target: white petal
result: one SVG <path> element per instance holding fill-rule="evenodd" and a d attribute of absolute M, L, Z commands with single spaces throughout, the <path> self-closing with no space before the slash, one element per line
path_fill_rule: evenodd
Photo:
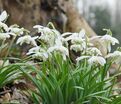
<path fill-rule="evenodd" d="M 6 40 L 6 38 L 10 38 L 10 37 L 9 33 L 0 33 L 0 40 Z"/>
<path fill-rule="evenodd" d="M 76 61 L 78 62 L 82 60 L 90 57 L 91 56 L 81 56 L 77 58 Z"/>
<path fill-rule="evenodd" d="M 2 28 L 6 31 L 8 31 L 8 27 L 4 22 L 3 24 L 0 20 L 0 27 L 4 27 Z"/>
<path fill-rule="evenodd" d="M 83 38 L 85 37 L 85 30 L 83 29 L 79 32 L 79 36 Z"/>
<path fill-rule="evenodd" d="M 88 63 L 92 65 L 96 63 L 100 64 L 101 66 L 105 66 L 103 65 L 107 62 L 106 61 L 103 57 L 99 56 L 91 56 L 93 57 L 89 58 Z"/>
<path fill-rule="evenodd" d="M 67 36 L 73 34 L 71 32 L 67 32 L 65 33 L 64 33 L 61 35 L 62 37 Z"/>
<path fill-rule="evenodd" d="M 1 22 L 5 20 L 5 18 L 6 20 L 8 16 L 6 11 L 3 11 L 0 16 L 0 20 Z"/>

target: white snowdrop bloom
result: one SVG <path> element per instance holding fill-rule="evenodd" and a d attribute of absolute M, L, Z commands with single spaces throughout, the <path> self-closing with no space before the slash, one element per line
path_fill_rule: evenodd
<path fill-rule="evenodd" d="M 36 25 L 34 26 L 33 27 L 33 28 L 38 29 L 40 29 L 44 27 L 40 25 Z"/>
<path fill-rule="evenodd" d="M 100 64 L 101 66 L 105 66 L 103 65 L 107 62 L 106 61 L 103 57 L 99 56 L 81 56 L 76 59 L 77 63 L 82 60 L 84 59 L 88 59 L 88 63 L 91 65 L 96 64 Z"/>
<path fill-rule="evenodd" d="M 119 51 L 114 51 L 113 53 L 109 53 L 106 57 L 107 58 L 112 57 L 116 57 L 121 56 L 121 52 Z"/>
<path fill-rule="evenodd" d="M 56 45 L 60 45 L 61 46 L 62 45 L 66 47 L 68 47 L 68 42 L 60 35 L 56 37 L 55 42 Z"/>
<path fill-rule="evenodd" d="M 55 44 L 58 46 L 62 46 L 63 45 L 62 40 L 62 39 L 63 38 L 59 37 L 55 40 Z"/>
<path fill-rule="evenodd" d="M 112 58 L 115 63 L 117 64 L 121 64 L 121 52 L 119 51 L 114 51 L 113 53 L 109 53 L 106 57 L 107 58 Z"/>
<path fill-rule="evenodd" d="M 38 29 L 38 33 L 41 33 L 41 36 L 38 38 L 40 39 L 46 44 L 50 46 L 53 46 L 54 44 L 55 39 L 59 36 L 60 36 L 59 30 L 58 32 L 56 29 L 51 29 L 47 27 L 44 27 L 40 25 L 36 25 L 32 28 L 37 28 Z"/>
<path fill-rule="evenodd" d="M 2 28 L 6 31 L 8 31 L 8 27 L 4 22 L 3 24 L 0 20 L 0 28 Z"/>
<path fill-rule="evenodd" d="M 49 35 L 55 34 L 58 35 L 59 34 L 60 35 L 59 31 L 58 31 L 55 29 L 50 29 L 50 28 L 39 25 L 36 25 L 32 27 L 38 29 L 38 33 L 42 33 L 42 35 L 46 35 L 44 34 Z"/>
<path fill-rule="evenodd" d="M 43 51 L 41 50 L 45 51 L 41 48 L 39 47 L 41 46 L 38 46 L 34 47 L 28 50 L 30 51 L 26 54 L 29 55 L 33 53 L 40 52 L 40 50 Z"/>
<path fill-rule="evenodd" d="M 46 52 L 47 51 L 42 48 L 38 46 L 31 48 L 27 54 L 27 55 L 31 55 L 33 58 L 42 59 L 44 61 L 46 61 L 48 58 L 48 53 Z"/>
<path fill-rule="evenodd" d="M 54 45 L 55 37 L 54 35 L 42 35 L 38 38 L 42 40 L 40 41 L 44 41 L 42 42 L 46 44 L 49 46 L 53 46 Z"/>
<path fill-rule="evenodd" d="M 0 21 L 2 22 L 7 19 L 8 16 L 6 11 L 3 11 L 0 16 Z"/>
<path fill-rule="evenodd" d="M 38 29 L 38 33 L 42 32 L 51 33 L 52 32 L 50 28 L 39 25 L 35 25 L 34 27 L 33 25 L 33 28 Z"/>
<path fill-rule="evenodd" d="M 84 38 L 85 38 L 85 34 L 86 34 L 84 29 L 82 29 L 79 33 L 79 37 Z"/>
<path fill-rule="evenodd" d="M 7 40 L 5 39 L 10 38 L 10 33 L 0 33 L 0 40 Z"/>
<path fill-rule="evenodd" d="M 119 41 L 115 38 L 111 36 L 106 34 L 107 35 L 102 36 L 101 40 L 103 40 L 103 41 L 107 47 L 107 48 L 110 53 L 111 49 L 111 44 L 114 45 L 117 43 L 118 45 L 119 43 Z"/>
<path fill-rule="evenodd" d="M 48 59 L 48 55 L 47 52 L 37 52 L 33 54 L 32 57 L 35 58 L 42 59 L 40 60 L 46 61 Z"/>
<path fill-rule="evenodd" d="M 60 36 L 61 35 L 59 31 L 55 29 L 51 29 L 54 35 L 56 36 Z"/>
<path fill-rule="evenodd" d="M 84 50 L 86 47 L 86 43 L 85 30 L 84 29 L 82 30 L 78 33 L 72 33 L 70 34 L 72 35 L 70 35 L 67 37 L 65 37 L 65 41 L 69 41 L 70 40 L 72 44 L 70 47 L 70 49 L 76 51 L 76 52 Z M 62 35 L 65 36 L 69 34 L 71 33 L 69 33 L 65 33 L 65 34 Z"/>
<path fill-rule="evenodd" d="M 36 52 L 31 55 L 34 59 L 35 58 L 45 61 L 48 59 L 48 54 L 45 52 Z"/>
<path fill-rule="evenodd" d="M 79 38 L 78 37 L 71 40 L 71 42 L 72 44 L 70 48 L 71 50 L 75 50 L 76 52 L 79 51 L 85 50 L 87 46 L 85 39 Z"/>
<path fill-rule="evenodd" d="M 68 37 L 65 37 L 65 40 L 68 41 L 74 39 L 72 40 L 79 38 L 80 39 L 85 38 L 85 30 L 83 29 L 78 33 L 69 33 L 69 32 L 62 34 L 62 36 L 66 36 L 69 35 Z M 72 34 L 70 35 L 68 34 Z"/>
<path fill-rule="evenodd" d="M 20 35 L 22 35 L 24 30 L 24 28 L 12 27 L 11 25 L 8 29 L 8 31 L 12 32 L 19 36 Z"/>
<path fill-rule="evenodd" d="M 86 45 L 84 44 L 85 45 L 81 44 L 75 44 L 70 46 L 70 50 L 74 50 L 76 52 L 83 51 L 85 49 Z"/>
<path fill-rule="evenodd" d="M 106 61 L 103 57 L 99 56 L 92 56 L 88 59 L 88 63 L 92 65 L 95 64 L 100 64 L 101 66 L 105 66 L 103 65 L 107 62 Z"/>
<path fill-rule="evenodd" d="M 76 59 L 77 63 L 82 60 L 90 57 L 91 56 L 81 56 L 77 58 Z"/>
<path fill-rule="evenodd" d="M 23 36 L 19 38 L 18 39 L 16 43 L 22 45 L 24 43 L 30 44 L 34 46 L 37 46 L 35 39 L 39 38 L 37 37 L 39 36 L 33 37 L 29 36 L 31 35 L 26 35 L 24 36 Z"/>
<path fill-rule="evenodd" d="M 66 42 L 67 41 L 74 39 L 76 39 L 74 38 L 78 36 L 78 33 L 73 33 L 73 34 L 65 38 Z"/>
<path fill-rule="evenodd" d="M 97 48 L 95 47 L 89 47 L 91 48 L 87 48 L 86 53 L 86 54 L 93 55 L 102 55 L 101 51 Z"/>
<path fill-rule="evenodd" d="M 64 60 L 66 60 L 66 56 L 69 56 L 69 52 L 67 48 L 61 45 L 63 44 L 60 42 L 57 43 L 59 44 L 56 44 L 53 46 L 47 49 L 49 50 L 47 52 L 49 53 L 54 52 L 58 52 L 62 55 Z"/>
<path fill-rule="evenodd" d="M 76 37 L 72 39 L 71 42 L 73 44 L 85 44 L 86 46 L 86 42 L 85 39 L 79 38 L 80 37 Z"/>

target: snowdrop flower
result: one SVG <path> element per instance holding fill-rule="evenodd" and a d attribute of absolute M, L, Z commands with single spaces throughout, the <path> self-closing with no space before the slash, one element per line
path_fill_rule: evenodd
<path fill-rule="evenodd" d="M 70 36 L 66 37 L 65 36 L 65 41 L 67 41 L 71 40 L 72 46 L 71 44 L 70 49 L 76 51 L 76 52 L 84 50 L 86 47 L 85 33 L 85 30 L 82 30 L 78 33 L 71 33 L 72 34 Z M 64 36 L 71 34 L 69 33 L 64 33 L 66 34 L 61 35 Z"/>
<path fill-rule="evenodd" d="M 102 39 L 105 45 L 106 45 L 109 52 L 111 51 L 111 44 L 114 45 L 117 43 L 118 45 L 119 43 L 119 41 L 115 38 L 111 36 L 106 34 L 107 35 L 102 36 L 101 41 Z"/>
<path fill-rule="evenodd" d="M 61 41 L 56 41 L 56 44 L 53 46 L 49 48 L 48 49 L 48 53 L 50 53 L 55 51 L 61 53 L 61 55 L 62 55 L 64 60 L 66 60 L 66 56 L 69 56 L 69 52 L 67 48 L 63 46 L 62 45 Z"/>
<path fill-rule="evenodd" d="M 93 56 L 88 59 L 88 63 L 92 65 L 95 64 L 100 64 L 101 66 L 105 66 L 103 65 L 107 62 L 106 61 L 103 57 L 99 56 Z"/>
<path fill-rule="evenodd" d="M 8 26 L 4 23 L 0 22 L 0 28 L 2 28 L 6 31 L 8 31 Z"/>
<path fill-rule="evenodd" d="M 87 58 L 89 59 L 87 60 L 90 65 L 96 64 L 100 64 L 101 66 L 105 66 L 103 65 L 107 62 L 106 61 L 103 57 L 99 56 L 81 56 L 76 59 L 77 63 L 80 63 L 78 62 L 84 59 L 88 59 Z"/>
<path fill-rule="evenodd" d="M 51 33 L 52 32 L 50 28 L 39 25 L 35 25 L 34 27 L 33 25 L 33 28 L 38 29 L 38 33 L 42 33 L 40 32 L 47 33 Z"/>
<path fill-rule="evenodd" d="M 68 42 L 60 35 L 58 36 L 57 36 L 55 40 L 55 44 L 62 45 L 66 47 L 68 47 Z"/>
<path fill-rule="evenodd" d="M 65 38 L 66 42 L 67 41 L 71 40 L 78 36 L 78 33 L 73 33 L 73 34 Z"/>
<path fill-rule="evenodd" d="M 24 28 L 20 28 L 11 26 L 8 28 L 8 31 L 15 33 L 17 36 L 18 34 L 18 36 L 23 34 Z"/>
<path fill-rule="evenodd" d="M 5 39 L 10 38 L 10 35 L 15 36 L 15 34 L 10 32 L 6 33 L 0 33 L 0 40 L 7 40 Z"/>
<path fill-rule="evenodd" d="M 0 16 L 0 21 L 2 22 L 7 19 L 8 16 L 6 11 L 3 11 Z"/>
<path fill-rule="evenodd" d="M 42 33 L 42 35 L 47 34 L 45 35 L 50 35 L 54 34 L 59 35 L 57 34 L 61 35 L 60 34 L 56 29 L 50 29 L 50 28 L 39 25 L 35 25 L 34 27 L 33 25 L 33 28 L 38 29 L 38 33 Z"/>
<path fill-rule="evenodd" d="M 28 50 L 30 51 L 27 53 L 27 55 L 38 52 L 41 50 L 42 51 L 44 49 L 40 48 L 40 46 L 35 46 L 37 47 L 34 47 Z"/>
<path fill-rule="evenodd" d="M 81 51 L 85 49 L 85 45 L 75 44 L 70 46 L 70 50 L 75 50 L 73 51 L 77 52 Z"/>
<path fill-rule="evenodd" d="M 38 38 L 40 39 L 45 43 L 50 46 L 53 46 L 54 44 L 54 42 L 57 36 L 61 35 L 60 34 L 57 30 L 48 28 L 49 27 L 44 27 L 40 25 L 36 25 L 32 28 L 37 28 L 38 29 L 38 33 L 41 33 L 41 36 Z"/>
<path fill-rule="evenodd" d="M 32 37 L 29 35 L 25 35 L 25 36 L 18 38 L 17 42 L 15 43 L 22 45 L 23 43 L 32 44 L 33 46 L 37 46 L 35 39 L 39 38 L 37 37 L 39 36 L 33 37 Z"/>
<path fill-rule="evenodd" d="M 0 33 L 0 40 L 7 40 L 5 39 L 10 38 L 10 34 L 8 33 Z"/>
<path fill-rule="evenodd" d="M 81 56 L 77 58 L 76 59 L 77 63 L 82 60 L 90 57 L 91 56 Z"/>
<path fill-rule="evenodd" d="M 44 41 L 42 42 L 48 45 L 51 46 L 53 46 L 54 45 L 55 37 L 56 36 L 50 35 L 42 35 L 38 38 L 42 40 L 40 41 Z"/>
<path fill-rule="evenodd" d="M 102 55 L 101 51 L 95 47 L 89 47 L 91 48 L 87 48 L 86 53 L 86 54 L 93 55 Z"/>
<path fill-rule="evenodd" d="M 79 38 L 75 38 L 71 40 L 72 45 L 71 45 L 70 49 L 73 50 L 77 51 L 75 52 L 85 50 L 87 46 L 85 39 Z"/>
<path fill-rule="evenodd" d="M 79 32 L 79 36 L 83 38 L 85 38 L 85 34 L 86 34 L 84 29 L 83 29 Z"/>
<path fill-rule="evenodd" d="M 72 34 L 64 39 L 67 41 L 71 40 L 74 39 L 72 40 L 79 38 L 80 39 L 85 38 L 85 30 L 84 29 L 82 30 L 78 33 L 69 33 L 69 32 L 62 34 L 63 37 L 68 35 L 70 34 Z"/>
<path fill-rule="evenodd" d="M 35 58 L 40 59 L 44 61 L 46 61 L 48 58 L 48 54 L 45 52 L 37 52 L 33 54 L 32 57 Z"/>
<path fill-rule="evenodd" d="M 69 53 L 67 48 L 63 46 L 52 46 L 54 47 L 50 47 L 48 50 L 48 53 L 55 52 L 53 51 L 60 52 L 62 55 L 64 60 L 66 60 L 66 56 L 69 56 Z"/>
<path fill-rule="evenodd" d="M 42 59 L 44 61 L 46 61 L 48 58 L 48 53 L 46 52 L 47 51 L 42 48 L 38 46 L 31 48 L 27 54 L 27 55 L 31 55 L 33 58 Z"/>
<path fill-rule="evenodd" d="M 73 44 L 85 44 L 86 45 L 85 39 L 79 38 L 80 37 L 76 37 L 72 39 L 71 42 Z"/>
<path fill-rule="evenodd" d="M 109 53 L 106 57 L 107 58 L 112 58 L 113 60 L 116 64 L 120 64 L 121 62 L 121 52 L 119 51 L 114 51 L 113 53 Z"/>

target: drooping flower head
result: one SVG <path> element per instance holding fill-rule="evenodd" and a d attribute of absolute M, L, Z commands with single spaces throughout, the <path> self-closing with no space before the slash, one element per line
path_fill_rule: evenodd
<path fill-rule="evenodd" d="M 48 48 L 48 53 L 57 52 L 59 52 L 62 56 L 64 60 L 66 60 L 66 56 L 69 56 L 69 53 L 68 48 L 64 47 L 61 41 L 62 40 L 57 39 L 55 42 L 55 45 L 51 47 Z"/>
<path fill-rule="evenodd" d="M 107 62 L 106 61 L 102 56 L 81 56 L 76 59 L 77 63 L 80 63 L 78 62 L 84 59 L 88 59 L 87 62 L 91 65 L 95 65 L 100 64 L 98 65 L 105 66 L 103 65 Z"/>
<path fill-rule="evenodd" d="M 30 55 L 34 58 L 39 59 L 45 61 L 47 60 L 49 56 L 48 55 L 47 51 L 43 48 L 39 47 L 41 46 L 37 46 L 32 48 L 31 48 L 27 54 L 28 55 Z"/>
<path fill-rule="evenodd" d="M 105 57 L 110 59 L 110 57 L 113 61 L 114 62 L 117 64 L 121 64 L 121 52 L 119 51 L 115 51 L 112 53 L 110 53 Z"/>
<path fill-rule="evenodd" d="M 39 39 L 45 43 L 50 46 L 53 46 L 54 44 L 55 38 L 61 34 L 55 29 L 50 29 L 50 28 L 39 25 L 36 25 L 32 28 L 38 29 L 38 33 L 41 33 L 41 36 L 39 36 Z"/>
<path fill-rule="evenodd" d="M 16 43 L 22 45 L 24 43 L 30 44 L 34 46 L 37 46 L 35 39 L 39 38 L 37 37 L 39 36 L 33 37 L 29 36 L 31 35 L 26 35 L 24 36 L 23 36 L 19 38 L 18 39 Z"/>
<path fill-rule="evenodd" d="M 111 45 L 119 44 L 119 41 L 115 38 L 110 35 L 106 34 L 107 35 L 102 36 L 101 40 L 104 42 L 104 46 L 105 44 L 108 50 L 109 53 L 111 50 Z"/>

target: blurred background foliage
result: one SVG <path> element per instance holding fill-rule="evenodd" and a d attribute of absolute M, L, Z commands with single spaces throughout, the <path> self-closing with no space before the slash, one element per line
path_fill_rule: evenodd
<path fill-rule="evenodd" d="M 121 34 L 120 36 L 121 32 L 121 1 L 119 0 L 93 0 L 93 2 L 90 0 L 76 0 L 75 3 L 77 6 L 77 10 L 78 8 L 79 13 L 83 15 L 90 25 L 98 35 L 104 35 L 105 33 L 105 32 L 101 30 L 104 28 L 111 29 L 112 32 L 114 37 L 118 38 L 121 43 Z"/>

